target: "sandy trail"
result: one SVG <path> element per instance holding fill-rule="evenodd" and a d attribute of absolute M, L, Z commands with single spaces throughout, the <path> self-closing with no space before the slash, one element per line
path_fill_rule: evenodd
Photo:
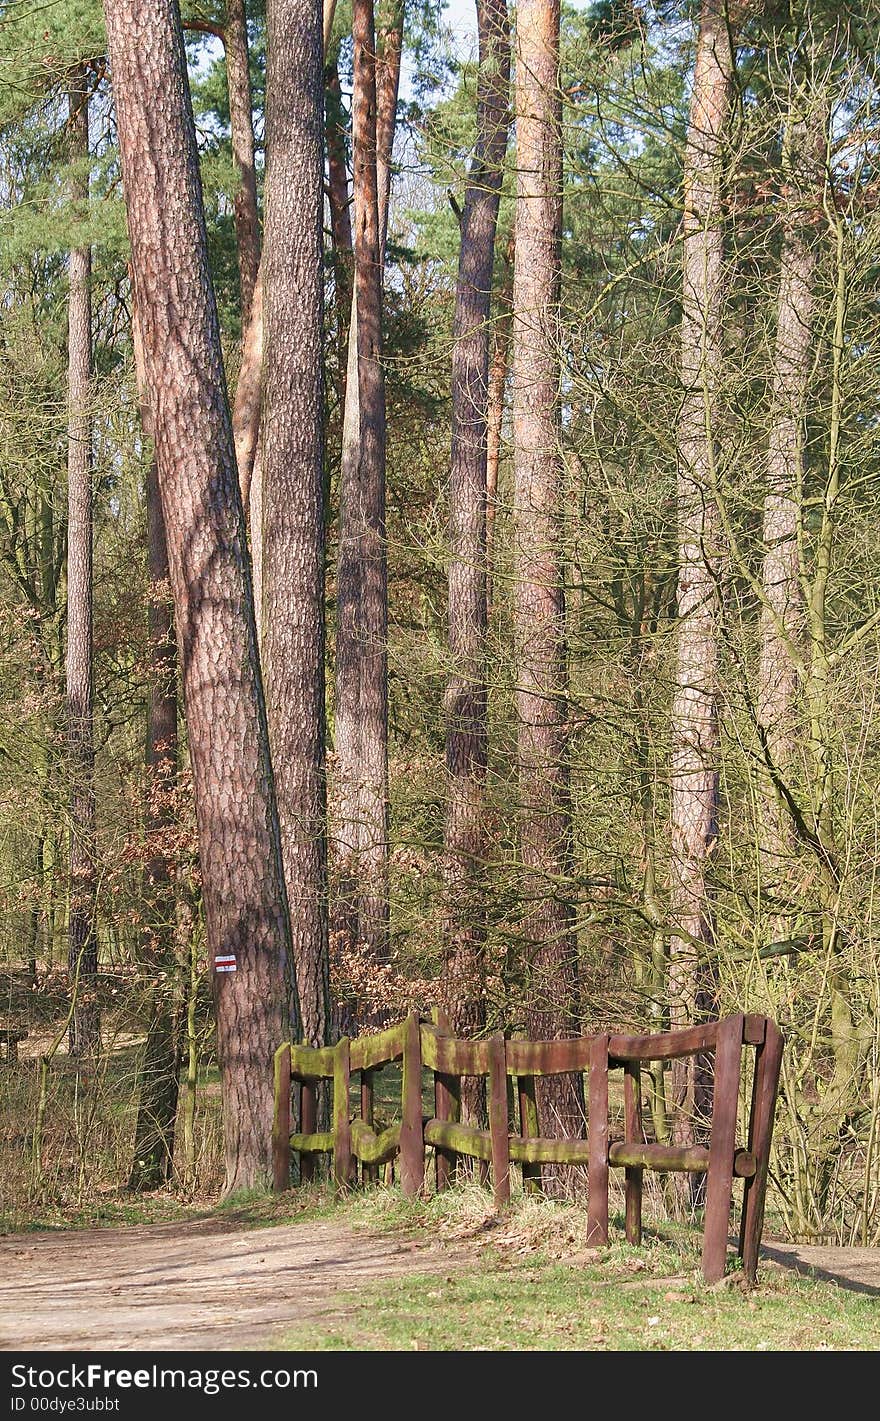
<path fill-rule="evenodd" d="M 426 1242 L 358 1232 L 337 1222 L 303 1222 L 249 1229 L 231 1219 L 216 1218 L 125 1228 L 15 1235 L 0 1240 L 0 1350 L 233 1350 L 270 1346 L 286 1334 L 295 1349 L 298 1324 L 319 1322 L 329 1329 L 346 1314 L 361 1284 L 416 1272 L 447 1274 L 476 1260 L 476 1251 L 458 1241 L 454 1252 Z M 880 1296 L 880 1249 L 834 1249 L 770 1242 L 762 1248 L 765 1265 L 790 1267 L 859 1292 Z"/>
<path fill-rule="evenodd" d="M 428 1244 L 357 1232 L 335 1222 L 307 1222 L 263 1228 L 241 1228 L 225 1220 L 212 1219 L 138 1227 L 19 1235 L 0 1240 L 0 1349 L 220 1350 L 267 1346 L 286 1332 L 295 1341 L 297 1324 L 320 1316 L 329 1326 L 344 1310 L 344 1295 L 370 1280 L 423 1271 L 448 1272 L 466 1262 Z"/>

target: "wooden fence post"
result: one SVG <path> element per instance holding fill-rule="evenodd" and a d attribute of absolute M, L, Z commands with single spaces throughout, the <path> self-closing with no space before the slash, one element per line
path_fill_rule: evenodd
<path fill-rule="evenodd" d="M 300 1131 L 303 1135 L 314 1134 L 317 1129 L 317 1082 L 313 1080 L 303 1080 L 301 1091 L 301 1110 Z M 300 1157 L 300 1174 L 302 1182 L 307 1182 L 314 1178 L 316 1166 L 316 1155 L 303 1153 Z"/>
<path fill-rule="evenodd" d="M 412 1012 L 406 1020 L 403 1057 L 402 1110 L 400 1141 L 400 1179 L 403 1195 L 416 1198 L 421 1192 L 424 1184 L 424 1145 L 422 1099 L 420 1026 L 418 1013 Z"/>
<path fill-rule="evenodd" d="M 336 1045 L 334 1055 L 333 1096 L 333 1127 L 334 1141 L 333 1160 L 334 1180 L 337 1192 L 341 1193 L 350 1187 L 353 1181 L 353 1168 L 355 1164 L 351 1149 L 350 1103 L 349 1097 L 350 1085 L 350 1039 L 342 1036 Z"/>
<path fill-rule="evenodd" d="M 738 1013 L 719 1022 L 715 1054 L 715 1068 L 702 1258 L 703 1277 L 710 1284 L 724 1277 L 730 1216 L 743 1032 L 743 1013 Z"/>
<path fill-rule="evenodd" d="M 443 1122 L 452 1121 L 457 1122 L 460 1118 L 460 1078 L 435 1071 L 435 1117 Z M 449 1187 L 456 1164 L 456 1153 L 435 1145 L 436 1188 L 438 1193 Z"/>
<path fill-rule="evenodd" d="M 491 1037 L 488 1043 L 489 1071 L 488 1094 L 488 1112 L 492 1159 L 492 1169 L 495 1207 L 499 1210 L 510 1202 L 510 1168 L 505 1040 L 501 1032 Z"/>
<path fill-rule="evenodd" d="M 608 1035 L 604 1034 L 593 1038 L 590 1053 L 588 1138 L 588 1216 L 587 1241 L 592 1245 L 605 1245 L 608 1240 Z"/>
<path fill-rule="evenodd" d="M 272 1152 L 273 1156 L 273 1192 L 285 1192 L 290 1186 L 290 1133 L 291 1059 L 289 1043 L 285 1043 L 274 1053 L 274 1106 Z"/>
<path fill-rule="evenodd" d="M 643 1143 L 640 1063 L 627 1061 L 624 1067 L 624 1091 L 625 1139 L 627 1143 Z M 625 1198 L 626 1202 L 625 1227 L 627 1243 L 639 1245 L 642 1239 L 642 1202 L 643 1168 L 627 1167 L 625 1171 Z"/>
<path fill-rule="evenodd" d="M 756 1169 L 754 1176 L 745 1180 L 739 1250 L 746 1280 L 753 1284 L 756 1280 L 759 1246 L 762 1229 L 770 1153 L 784 1038 L 776 1023 L 767 1018 L 764 1042 L 757 1048 L 748 1137 L 748 1148 L 755 1155 Z"/>
<path fill-rule="evenodd" d="M 534 1075 L 517 1077 L 517 1090 L 519 1106 L 520 1134 L 523 1139 L 539 1137 L 538 1116 Z M 523 1193 L 534 1195 L 541 1194 L 541 1166 L 523 1161 L 522 1166 Z"/>
<path fill-rule="evenodd" d="M 375 1072 L 371 1070 L 362 1070 L 360 1074 L 360 1112 L 363 1119 L 372 1129 L 374 1125 L 374 1088 L 373 1081 Z M 371 1164 L 361 1163 L 361 1179 L 364 1184 L 378 1182 L 379 1174 L 379 1166 Z"/>

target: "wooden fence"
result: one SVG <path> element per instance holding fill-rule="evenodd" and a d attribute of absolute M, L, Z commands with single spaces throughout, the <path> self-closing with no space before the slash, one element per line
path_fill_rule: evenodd
<path fill-rule="evenodd" d="M 724 1274 L 734 1178 L 744 1180 L 739 1250 L 746 1279 L 755 1281 L 783 1039 L 775 1022 L 762 1016 L 738 1014 L 684 1030 L 641 1036 L 611 1034 L 556 1041 L 506 1040 L 501 1033 L 482 1040 L 453 1039 L 442 1025 L 427 1023 L 415 1015 L 384 1031 L 319 1049 L 285 1043 L 275 1053 L 274 1185 L 279 1192 L 289 1187 L 291 1152 L 298 1152 L 302 1180 L 311 1178 L 316 1154 L 331 1153 L 336 1187 L 342 1191 L 358 1182 L 376 1181 L 380 1165 L 396 1159 L 402 1193 L 415 1197 L 425 1186 L 426 1146 L 434 1148 L 437 1190 L 447 1188 L 459 1156 L 484 1161 L 491 1169 L 495 1201 L 499 1209 L 510 1200 L 510 1162 L 520 1165 L 525 1189 L 539 1189 L 542 1164 L 585 1165 L 588 1178 L 588 1239 L 597 1246 L 609 1242 L 609 1169 L 625 1170 L 626 1238 L 635 1245 L 641 1241 L 642 1186 L 644 1170 L 707 1174 L 702 1261 L 706 1282 L 718 1281 Z M 705 1052 L 714 1055 L 713 1105 L 708 1145 L 684 1147 L 646 1141 L 642 1123 L 640 1070 L 643 1062 L 663 1062 Z M 588 1117 L 586 1139 L 556 1139 L 539 1136 L 535 1078 L 566 1073 L 587 1076 Z M 399 1121 L 378 1133 L 374 1130 L 374 1090 L 376 1073 L 398 1060 L 403 1064 Z M 488 1129 L 479 1129 L 460 1121 L 461 1081 L 464 1076 L 486 1078 Z M 743 1047 L 755 1049 L 753 1084 L 743 1146 L 737 1143 Z M 624 1126 L 622 1139 L 609 1139 L 609 1071 L 623 1070 Z M 316 1131 L 318 1090 L 321 1081 L 332 1081 L 332 1126 L 325 1132 Z M 423 1069 L 433 1074 L 434 1114 L 423 1115 Z M 292 1085 L 300 1088 L 299 1132 L 291 1133 Z M 359 1105 L 351 1110 L 351 1076 L 359 1076 Z"/>

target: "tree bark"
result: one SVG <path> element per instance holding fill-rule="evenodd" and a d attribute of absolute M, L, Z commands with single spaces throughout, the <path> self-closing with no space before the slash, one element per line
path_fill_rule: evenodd
<path fill-rule="evenodd" d="M 95 838 L 96 805 L 94 783 L 95 756 L 93 714 L 93 592 L 92 553 L 93 531 L 91 420 L 91 251 L 88 244 L 71 251 L 69 261 L 68 338 L 68 515 L 66 698 L 70 787 L 70 897 L 68 927 L 68 966 L 75 999 L 69 1034 L 70 1055 L 91 1058 L 100 1046 L 100 1028 L 97 998 L 97 960 Z M 71 201 L 87 215 L 89 196 L 88 158 L 89 154 L 88 75 L 83 66 L 73 73 L 69 94 L 69 154 L 82 169 L 71 180 Z"/>
<path fill-rule="evenodd" d="M 262 636 L 263 532 L 263 500 L 262 473 L 263 463 L 259 449 L 263 384 L 264 304 L 262 262 L 257 267 L 249 322 L 245 326 L 242 345 L 242 358 L 233 406 L 233 424 L 237 464 L 243 507 L 250 517 L 251 547 L 254 592 L 258 637 Z M 332 27 L 336 0 L 324 0 L 323 7 L 324 48 L 326 52 Z M 252 140 L 252 112 L 250 118 Z"/>
<path fill-rule="evenodd" d="M 771 936 L 786 935 L 782 882 L 796 843 L 791 818 L 777 786 L 786 779 L 793 750 L 794 717 L 798 683 L 795 650 L 804 643 L 805 611 L 800 581 L 798 536 L 804 467 L 803 447 L 807 389 L 813 348 L 814 280 L 817 256 L 816 216 L 821 216 L 821 162 L 824 155 L 825 123 L 823 115 L 794 116 L 789 120 L 783 142 L 783 211 L 771 412 L 767 456 L 767 486 L 763 514 L 763 595 L 756 714 L 761 753 L 766 767 L 762 780 L 761 854 L 763 888 L 774 902 Z"/>
<path fill-rule="evenodd" d="M 167 542 L 195 799 L 208 953 L 228 957 L 236 970 L 213 974 L 221 1071 L 227 1192 L 269 1183 L 273 1108 L 272 1055 L 284 1033 L 285 969 L 290 957 L 290 935 L 244 524 L 222 360 L 216 305 L 210 278 L 195 132 L 179 13 L 175 0 L 158 0 L 147 8 L 131 0 L 106 0 L 105 11 L 134 277 L 134 296 L 142 324 L 148 399 L 155 421 L 157 466 Z"/>
<path fill-rule="evenodd" d="M 498 501 L 498 488 L 506 389 L 509 366 L 512 325 L 512 282 L 514 243 L 512 235 L 503 258 L 506 270 L 499 302 L 500 308 L 493 323 L 489 377 L 487 416 L 486 513 L 486 533 L 487 619 L 491 614 L 494 592 L 494 561 L 495 535 Z"/>
<path fill-rule="evenodd" d="M 570 819 L 567 756 L 567 672 L 561 530 L 561 491 L 558 319 L 562 199 L 561 98 L 559 83 L 559 0 L 525 0 L 517 10 L 516 61 L 517 171 L 513 308 L 513 374 L 515 625 L 523 927 L 528 983 L 526 1027 L 532 1038 L 558 1038 L 577 1027 L 578 995 L 577 954 L 565 884 L 570 875 Z M 542 1136 L 579 1135 L 584 1118 L 575 1081 L 562 1075 L 540 1081 L 538 1104 Z M 544 1180 L 554 1193 L 565 1189 L 566 1173 L 548 1168 Z"/>
<path fill-rule="evenodd" d="M 355 244 L 355 287 L 342 455 L 338 568 L 334 747 L 337 767 L 335 815 L 337 899 L 332 928 L 341 953 L 362 950 L 370 960 L 381 961 L 386 956 L 388 919 L 387 568 L 385 537 L 385 399 L 382 360 L 382 269 L 377 178 L 375 48 L 372 0 L 355 0 L 353 11 L 354 65 L 353 115 Z M 356 348 L 356 370 L 351 358 Z"/>
<path fill-rule="evenodd" d="M 151 1019 L 141 1069 L 139 1103 L 129 1187 L 134 1190 L 156 1190 L 171 1179 L 179 1089 L 179 1063 L 178 1028 L 183 997 L 176 953 L 176 892 L 168 836 L 174 827 L 178 758 L 177 689 L 177 657 L 166 538 L 155 458 L 150 459 L 146 479 L 148 582 L 148 639 L 150 658 L 145 761 L 146 777 L 145 837 L 149 850 L 143 873 L 143 957 L 155 974 Z M 132 329 L 142 427 L 145 438 L 152 440 L 155 432 L 146 396 L 146 373 L 137 312 L 135 308 Z"/>
<path fill-rule="evenodd" d="M 337 327 L 338 385 L 340 404 L 344 409 L 349 325 L 353 288 L 353 247 L 346 159 L 344 118 L 342 109 L 338 64 L 335 58 L 325 68 L 326 108 L 326 136 L 328 175 L 328 192 L 333 248 L 334 280 L 334 300 Z"/>
<path fill-rule="evenodd" d="M 704 955 L 714 940 L 714 924 L 706 883 L 707 863 L 717 836 L 717 718 L 716 697 L 722 553 L 716 498 L 718 470 L 717 418 L 722 359 L 723 281 L 723 244 L 721 190 L 724 137 L 728 121 L 734 58 L 724 0 L 702 0 L 690 115 L 685 152 L 681 342 L 682 396 L 677 430 L 679 567 L 677 590 L 678 619 L 675 684 L 671 724 L 671 826 L 670 915 L 673 926 L 668 979 L 671 1027 L 692 1024 L 712 1004 Z M 697 1123 L 709 1109 L 704 1067 L 697 1057 L 672 1063 L 673 1142 L 693 1144 Z"/>
<path fill-rule="evenodd" d="M 267 91 L 266 346 L 263 599 L 265 619 L 262 650 L 292 936 L 304 1040 L 315 1046 L 327 1042 L 329 1023 L 324 686 L 323 329 L 323 57 L 320 15 L 310 0 L 269 0 Z"/>
<path fill-rule="evenodd" d="M 240 282 L 242 329 L 247 331 L 258 273 L 260 254 L 260 240 L 255 161 L 255 146 L 245 0 L 226 0 L 225 48 L 231 137 L 234 161 L 239 174 L 239 186 L 234 197 L 234 214 Z"/>
<path fill-rule="evenodd" d="M 403 43 L 405 7 L 404 0 L 385 0 L 379 7 L 376 38 L 376 152 L 380 262 L 384 266 L 386 248 L 392 172 L 393 147 L 395 138 Z"/>
<path fill-rule="evenodd" d="M 506 0 L 477 0 L 479 63 L 477 107 L 477 144 L 464 198 L 453 332 L 451 469 L 449 495 L 448 639 L 452 669 L 445 693 L 447 789 L 444 855 L 446 910 L 446 956 L 441 993 L 454 1035 L 473 1036 L 485 1025 L 484 971 L 483 956 L 486 918 L 484 798 L 488 748 L 486 665 L 487 591 L 486 544 L 487 471 L 487 420 L 491 297 L 495 237 L 507 138 L 510 67 L 510 45 Z"/>

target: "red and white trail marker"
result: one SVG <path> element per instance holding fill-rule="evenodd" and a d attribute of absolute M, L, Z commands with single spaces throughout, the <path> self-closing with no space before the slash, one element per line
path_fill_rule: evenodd
<path fill-rule="evenodd" d="M 223 954 L 214 956 L 214 968 L 217 973 L 229 973 L 237 971 L 237 965 L 236 956 L 229 954 Z"/>

